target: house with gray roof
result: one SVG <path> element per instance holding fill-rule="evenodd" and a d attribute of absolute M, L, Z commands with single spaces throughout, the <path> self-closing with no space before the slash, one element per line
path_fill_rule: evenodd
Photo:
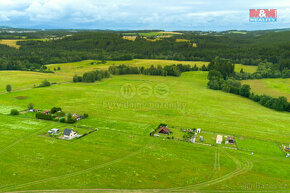
<path fill-rule="evenodd" d="M 72 129 L 65 129 L 63 133 L 63 139 L 68 139 L 69 140 L 74 138 L 78 136 L 78 135 L 77 131 L 75 131 Z"/>

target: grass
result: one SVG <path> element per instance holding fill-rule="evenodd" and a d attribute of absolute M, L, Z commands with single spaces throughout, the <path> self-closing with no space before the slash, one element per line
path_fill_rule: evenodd
<path fill-rule="evenodd" d="M 196 191 L 203 190 L 208 192 L 229 190 L 236 191 L 276 191 L 289 189 L 290 177 L 289 162 L 280 151 L 278 144 L 289 144 L 290 126 L 289 113 L 271 110 L 243 97 L 213 90 L 207 89 L 207 72 L 186 72 L 180 77 L 169 77 L 134 75 L 113 76 L 103 81 L 94 83 L 72 83 L 53 85 L 49 87 L 22 90 L 1 94 L 0 123 L 1 142 L 0 147 L 0 191 L 60 189 L 134 189 L 141 191 L 145 188 L 163 189 L 172 188 L 176 191 Z M 53 79 L 60 82 L 65 82 L 70 79 L 72 74 L 98 68 L 105 69 L 110 65 L 127 63 L 133 65 L 148 66 L 156 64 L 178 64 L 178 61 L 148 60 L 134 60 L 130 61 L 109 61 L 105 64 L 89 64 L 93 61 L 84 61 L 75 63 L 47 65 L 50 69 L 58 66 L 62 69 L 53 74 L 47 74 L 27 72 L 14 72 L 15 76 L 6 82 L 3 77 L 1 85 L 11 84 L 18 88 L 31 87 L 43 78 Z M 239 150 L 226 149 L 221 146 L 215 147 L 153 137 L 148 135 L 160 122 L 182 128 L 200 128 L 208 133 L 200 134 L 212 138 L 218 133 L 236 137 Z M 74 125 L 69 125 L 62 123 L 36 120 L 33 116 L 24 115 L 12 116 L 7 115 L 13 107 L 19 110 L 24 110 L 31 101 L 37 109 L 49 109 L 53 106 L 60 106 L 66 112 L 72 112 L 80 114 L 89 113 L 89 118 L 82 120 Z M 66 141 L 42 136 L 51 128 L 67 128 L 82 126 L 93 128 L 99 128 L 99 130 L 83 138 L 70 141 Z M 121 88 L 129 84 L 136 89 L 131 98 L 126 98 L 126 93 L 121 93 Z M 165 95 L 159 95 L 156 88 L 161 85 L 168 87 L 169 92 Z M 186 62 L 190 64 L 204 65 L 204 62 Z M 2 77 L 10 73 L 12 77 L 13 72 L 2 71 Z M 32 78 L 17 78 L 24 76 Z M 257 182 L 262 186 L 256 186 Z"/>
<path fill-rule="evenodd" d="M 242 80 L 243 84 L 248 84 L 250 85 L 253 92 L 257 94 L 266 94 L 274 97 L 285 96 L 288 100 L 289 102 L 290 98 L 290 86 L 289 88 L 290 83 L 290 79 L 274 78 L 270 79 L 266 79 L 252 80 L 247 80 L 243 81 Z"/>
<path fill-rule="evenodd" d="M 57 83 L 69 81 L 73 80 L 70 76 L 66 76 L 52 73 L 40 73 L 36 72 L 20 71 L 0 71 L 0 93 L 2 93 L 6 91 L 6 85 L 10 83 L 12 87 L 12 91 L 22 89 L 32 88 L 35 85 L 39 85 L 42 81 L 46 79 L 52 82 L 59 82 Z"/>
<path fill-rule="evenodd" d="M 252 73 L 256 72 L 257 68 L 257 66 L 245 65 L 239 64 L 235 64 L 235 70 L 236 72 L 240 72 L 241 69 L 243 69 L 243 71 L 248 73 Z"/>

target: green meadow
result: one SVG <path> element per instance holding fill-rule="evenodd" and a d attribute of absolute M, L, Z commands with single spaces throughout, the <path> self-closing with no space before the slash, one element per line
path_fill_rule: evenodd
<path fill-rule="evenodd" d="M 134 60 L 132 61 L 110 61 L 105 64 L 90 64 L 97 61 L 85 61 L 74 63 L 47 65 L 50 69 L 61 67 L 61 69 L 52 74 L 29 72 L 19 72 L 1 71 L 1 87 L 5 88 L 9 82 L 15 90 L 10 93 L 2 92 L 0 96 L 1 105 L 0 112 L 0 131 L 1 135 L 0 152 L 0 192 L 42 190 L 70 192 L 178 192 L 222 192 L 226 191 L 237 192 L 288 192 L 290 188 L 290 159 L 285 157 L 278 145 L 290 143 L 290 113 L 275 111 L 264 107 L 246 98 L 220 91 L 207 89 L 207 72 L 187 72 L 178 77 L 170 77 L 134 75 L 113 76 L 96 83 L 72 83 L 72 74 L 78 74 L 95 69 L 106 69 L 109 65 L 126 64 L 141 66 L 176 64 L 181 63 L 202 66 L 206 62 L 190 62 L 147 60 Z M 238 150 L 229 149 L 215 144 L 211 146 L 149 136 L 150 132 L 162 123 L 181 128 L 201 128 L 207 141 L 213 142 L 214 133 L 235 137 Z M 60 107 L 66 112 L 83 114 L 88 113 L 89 117 L 72 125 L 63 123 L 37 120 L 29 114 L 14 116 L 9 115 L 10 109 L 26 110 L 29 103 L 33 103 L 36 109 L 48 110 L 55 106 Z M 99 130 L 82 138 L 68 141 L 53 138 L 42 134 L 53 128 L 77 128 L 81 126 L 98 129 Z M 34 84 L 40 83 L 44 79 L 58 83 L 65 83 L 42 88 L 32 88 Z M 12 78 L 6 80 L 5 76 Z"/>
<path fill-rule="evenodd" d="M 258 94 L 266 94 L 274 97 L 285 96 L 289 101 L 290 99 L 290 79 L 274 78 L 270 79 L 266 79 L 252 80 L 246 80 L 242 82 L 251 86 L 253 92 L 257 93 Z"/>

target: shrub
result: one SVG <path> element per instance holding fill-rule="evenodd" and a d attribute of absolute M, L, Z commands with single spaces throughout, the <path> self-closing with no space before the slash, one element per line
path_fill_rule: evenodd
<path fill-rule="evenodd" d="M 6 91 L 9 92 L 13 91 L 12 90 L 11 84 L 10 86 L 9 83 L 6 87 Z"/>
<path fill-rule="evenodd" d="M 51 114 L 53 114 L 59 111 L 61 111 L 63 110 L 59 107 L 53 107 L 51 110 Z"/>
<path fill-rule="evenodd" d="M 49 81 L 45 80 L 37 87 L 47 87 L 51 85 L 51 83 Z"/>
<path fill-rule="evenodd" d="M 12 109 L 10 113 L 12 115 L 19 115 L 19 111 L 15 109 Z"/>
<path fill-rule="evenodd" d="M 37 112 L 36 114 L 36 118 L 39 119 L 48 120 L 52 120 L 53 118 L 50 114 L 46 115 L 48 114 L 44 114 L 40 112 Z"/>

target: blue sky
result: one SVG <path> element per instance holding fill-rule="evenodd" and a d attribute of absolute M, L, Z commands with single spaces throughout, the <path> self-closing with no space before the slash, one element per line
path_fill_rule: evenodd
<path fill-rule="evenodd" d="M 217 31 L 234 29 L 247 30 L 290 28 L 290 0 L 0 0 L 0 26 L 6 26 L 28 28 L 57 28 L 66 29 L 70 28 L 83 29 L 108 29 L 119 30 L 142 29 L 184 30 L 213 30 Z M 249 9 L 257 9 L 259 8 L 277 9 L 278 15 L 278 22 L 274 23 L 249 23 Z"/>

